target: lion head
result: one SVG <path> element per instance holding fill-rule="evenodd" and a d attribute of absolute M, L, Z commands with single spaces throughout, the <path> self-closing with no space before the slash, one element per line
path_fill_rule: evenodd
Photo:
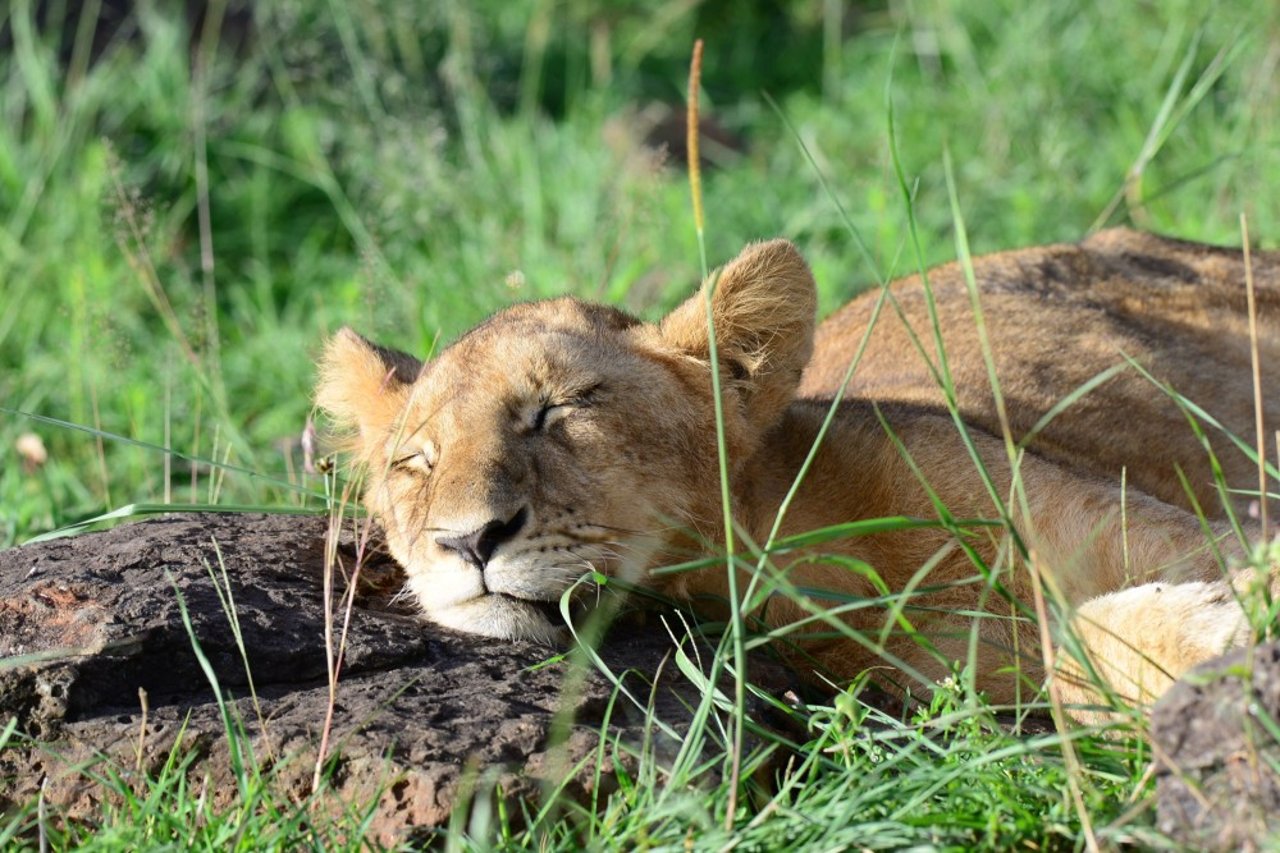
<path fill-rule="evenodd" d="M 590 571 L 671 590 L 678 580 L 658 583 L 649 570 L 679 558 L 700 542 L 718 542 L 723 527 L 707 304 L 709 299 L 722 387 L 726 446 L 731 465 L 739 466 L 762 448 L 762 437 L 788 406 L 811 352 L 816 299 L 811 273 L 794 247 L 784 240 L 753 244 L 704 283 L 701 291 L 654 326 L 617 310 L 568 298 L 517 305 L 498 313 L 427 362 L 373 344 L 346 328 L 329 340 L 320 365 L 317 404 L 351 432 L 351 448 L 363 471 L 365 506 L 384 529 L 390 550 L 406 571 L 408 588 L 431 620 L 448 627 L 495 637 L 552 640 L 559 632 L 547 610 L 575 581 Z"/>

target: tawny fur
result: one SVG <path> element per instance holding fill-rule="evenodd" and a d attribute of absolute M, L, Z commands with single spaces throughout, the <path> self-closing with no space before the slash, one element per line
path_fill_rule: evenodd
<path fill-rule="evenodd" d="M 899 516 L 995 519 L 1012 495 L 1011 528 L 987 525 L 959 534 L 937 527 L 842 539 L 774 555 L 765 582 L 778 592 L 752 616 L 773 627 L 796 625 L 783 652 L 804 671 L 848 679 L 870 667 L 893 667 L 882 679 L 906 689 L 914 678 L 937 680 L 974 654 L 976 683 L 998 703 L 1032 695 L 1044 681 L 1029 569 L 1010 539 L 1015 535 L 1033 552 L 1049 594 L 1077 610 L 1068 632 L 1080 635 L 1094 662 L 1066 664 L 1060 682 L 1071 702 L 1097 701 L 1090 668 L 1126 700 L 1146 703 L 1187 667 L 1249 636 L 1235 590 L 1189 506 L 1194 502 L 1213 519 L 1220 552 L 1236 553 L 1205 451 L 1173 399 L 1126 362 L 1128 358 L 1203 407 L 1246 443 L 1254 442 L 1242 254 L 1116 229 L 1073 244 L 1014 251 L 974 260 L 977 288 L 1015 449 L 1029 438 L 1027 453 L 1017 455 L 1018 491 L 962 271 L 956 264 L 930 271 L 933 298 L 969 444 L 948 412 L 924 358 L 938 365 L 924 284 L 918 277 L 897 282 L 842 404 L 780 526 L 782 537 L 855 520 Z M 724 568 L 669 574 L 652 571 L 705 552 L 724 540 L 706 316 L 708 292 L 716 328 L 735 523 L 756 543 L 765 543 L 866 328 L 877 292 L 853 301 L 814 330 L 814 283 L 792 244 L 774 241 L 750 246 L 658 325 L 643 324 L 618 311 L 567 299 L 515 306 L 494 316 L 425 365 L 344 330 L 329 344 L 321 364 L 316 401 L 340 422 L 357 428 L 352 444 L 367 467 L 365 496 L 427 617 L 447 626 L 487 635 L 552 639 L 557 630 L 535 603 L 553 601 L 590 568 L 688 598 L 726 595 Z M 1280 357 L 1280 257 L 1254 255 L 1264 371 Z M 1256 490 L 1256 467 L 1220 434 L 1208 427 L 1229 487 Z M 1030 436 L 1031 429 L 1064 397 L 1117 364 L 1123 368 Z M 857 606 L 882 594 L 851 559 L 870 565 L 891 594 L 908 593 L 902 607 Z M 866 641 L 835 637 L 823 619 L 840 619 Z M 1280 394 L 1270 394 L 1268 424 L 1280 425 Z M 966 547 L 995 572 L 980 578 Z M 989 488 L 971 457 L 970 446 L 990 474 Z"/>

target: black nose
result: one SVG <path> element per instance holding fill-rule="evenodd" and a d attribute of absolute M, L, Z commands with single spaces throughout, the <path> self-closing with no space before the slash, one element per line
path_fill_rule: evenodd
<path fill-rule="evenodd" d="M 457 552 L 466 561 L 479 569 L 484 569 L 492 555 L 500 545 L 513 539 L 524 526 L 528 512 L 523 508 L 506 521 L 495 519 L 490 521 L 470 533 L 458 536 L 443 536 L 436 539 L 437 544 L 445 549 Z"/>

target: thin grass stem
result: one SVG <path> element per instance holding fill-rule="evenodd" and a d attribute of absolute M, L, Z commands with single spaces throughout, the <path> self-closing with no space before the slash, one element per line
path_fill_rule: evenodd
<path fill-rule="evenodd" d="M 1257 446 L 1257 466 L 1259 485 L 1258 501 L 1262 543 L 1270 540 L 1269 533 L 1267 481 L 1265 461 L 1266 457 L 1263 392 L 1262 388 L 1259 349 L 1259 338 L 1255 289 L 1247 217 L 1242 212 L 1240 220 L 1246 287 L 1255 420 L 1255 431 Z"/>

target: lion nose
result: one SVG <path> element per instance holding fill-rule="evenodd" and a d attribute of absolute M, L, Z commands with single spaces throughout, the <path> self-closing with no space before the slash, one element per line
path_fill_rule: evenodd
<path fill-rule="evenodd" d="M 437 544 L 443 548 L 457 553 L 467 562 L 479 569 L 484 569 L 492 555 L 500 545 L 513 539 L 526 523 L 527 511 L 523 508 L 513 516 L 505 521 L 497 519 L 491 520 L 472 532 L 457 536 L 443 536 L 436 539 Z"/>

